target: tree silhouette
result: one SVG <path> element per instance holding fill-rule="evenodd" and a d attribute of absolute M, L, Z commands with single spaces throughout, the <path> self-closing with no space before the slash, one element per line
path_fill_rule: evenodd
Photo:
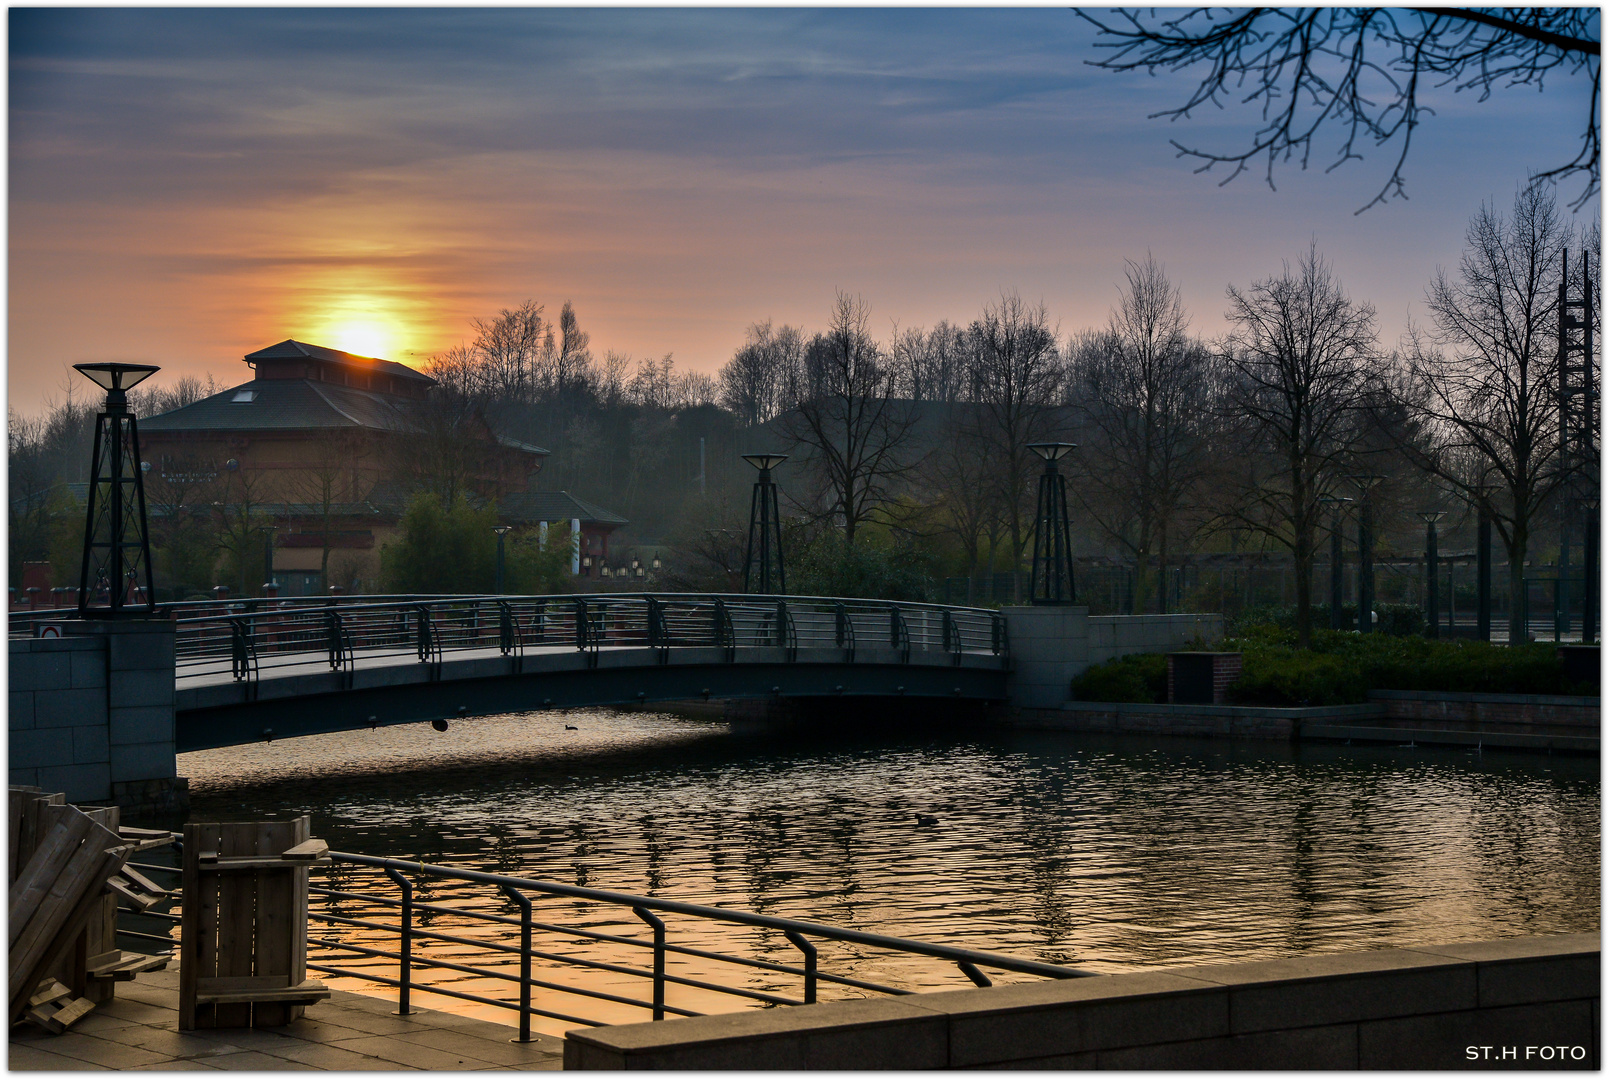
<path fill-rule="evenodd" d="M 1275 164 L 1296 159 L 1306 169 L 1319 131 L 1339 128 L 1344 133 L 1336 159 L 1325 171 L 1362 156 L 1359 149 L 1371 142 L 1378 146 L 1400 139 L 1400 151 L 1388 180 L 1362 211 L 1395 197 L 1406 198 L 1404 169 L 1415 128 L 1431 110 L 1420 102 L 1426 86 L 1476 91 L 1483 102 L 1495 88 L 1542 87 L 1547 74 L 1588 72 L 1590 85 L 1580 149 L 1570 162 L 1533 174 L 1532 183 L 1584 174 L 1587 185 L 1571 207 L 1584 206 L 1599 191 L 1599 14 L 1597 8 L 1339 8 L 1116 10 L 1108 20 L 1077 12 L 1099 30 L 1096 47 L 1112 50 L 1110 57 L 1089 63 L 1110 71 L 1176 71 L 1204 64 L 1208 70 L 1184 105 L 1152 114 L 1177 120 L 1208 104 L 1221 108 L 1232 102 L 1259 105 L 1263 121 L 1247 149 L 1222 153 L 1194 148 L 1170 139 L 1181 155 L 1201 159 L 1200 173 L 1221 165 L 1234 166 L 1225 184 L 1258 160 L 1266 160 L 1266 180 L 1272 188 Z"/>

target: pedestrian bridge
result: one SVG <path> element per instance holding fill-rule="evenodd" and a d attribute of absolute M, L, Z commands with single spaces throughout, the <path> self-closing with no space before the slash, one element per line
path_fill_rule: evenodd
<path fill-rule="evenodd" d="M 1006 700 L 1010 659 L 1005 622 L 998 612 L 974 608 L 837 598 L 677 593 L 512 597 L 486 596 L 264 600 L 229 607 L 215 603 L 175 606 L 175 750 L 183 752 L 296 736 L 459 717 L 577 706 L 626 706 L 685 700 L 897 697 L 995 702 Z"/>

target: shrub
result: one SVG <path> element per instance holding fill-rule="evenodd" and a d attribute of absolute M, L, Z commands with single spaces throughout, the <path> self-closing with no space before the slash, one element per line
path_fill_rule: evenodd
<path fill-rule="evenodd" d="M 1310 649 L 1297 649 L 1293 630 L 1265 623 L 1213 647 L 1243 653 L 1243 674 L 1226 692 L 1231 703 L 1264 706 L 1319 706 L 1363 703 L 1370 690 L 1392 690 L 1597 696 L 1596 685 L 1567 681 L 1555 645 L 1532 643 L 1510 646 L 1465 640 L 1433 641 L 1418 637 L 1315 629 Z M 1165 700 L 1166 660 L 1162 654 L 1134 654 L 1091 667 L 1071 683 L 1077 701 L 1156 702 Z"/>
<path fill-rule="evenodd" d="M 1072 680 L 1071 688 L 1075 700 L 1089 701 L 1153 703 L 1166 701 L 1166 656 L 1155 652 L 1123 656 L 1089 668 Z"/>

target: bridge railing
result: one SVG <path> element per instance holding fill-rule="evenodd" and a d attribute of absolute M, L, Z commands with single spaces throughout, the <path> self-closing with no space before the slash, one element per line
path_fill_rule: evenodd
<path fill-rule="evenodd" d="M 352 670 L 359 661 L 439 663 L 446 655 L 475 652 L 519 656 L 529 653 L 630 647 L 663 650 L 692 647 L 721 648 L 730 661 L 740 649 L 779 648 L 790 661 L 802 649 L 840 649 L 852 661 L 858 651 L 894 652 L 907 661 L 913 653 L 941 654 L 957 665 L 965 655 L 1005 656 L 1009 650 L 1004 621 L 997 611 L 944 605 L 818 597 L 664 593 L 539 596 L 470 596 L 388 599 L 362 603 L 264 605 L 252 610 L 209 610 L 177 619 L 176 658 L 179 678 L 228 673 L 237 681 L 255 681 L 266 669 Z"/>

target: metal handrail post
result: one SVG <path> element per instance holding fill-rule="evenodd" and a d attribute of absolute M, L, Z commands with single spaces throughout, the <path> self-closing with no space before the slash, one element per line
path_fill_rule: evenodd
<path fill-rule="evenodd" d="M 653 1021 L 664 1020 L 665 1010 L 665 923 L 650 911 L 642 907 L 634 907 L 633 912 L 653 929 L 654 937 L 654 952 Z"/>
<path fill-rule="evenodd" d="M 788 930 L 784 934 L 790 942 L 803 953 L 805 962 L 805 979 L 804 1000 L 806 1005 L 817 1003 L 817 965 L 818 959 L 816 947 L 796 931 Z"/>
<path fill-rule="evenodd" d="M 506 884 L 499 887 L 504 894 L 520 906 L 521 912 L 521 957 L 520 964 L 521 1000 L 520 1033 L 518 1042 L 525 1043 L 530 1041 L 531 993 L 532 910 L 531 901 L 519 890 Z"/>
<path fill-rule="evenodd" d="M 385 874 L 398 885 L 402 893 L 400 928 L 401 943 L 399 951 L 401 955 L 399 974 L 399 1015 L 410 1015 L 411 960 L 413 901 L 413 887 L 410 881 L 393 867 L 385 867 Z"/>

